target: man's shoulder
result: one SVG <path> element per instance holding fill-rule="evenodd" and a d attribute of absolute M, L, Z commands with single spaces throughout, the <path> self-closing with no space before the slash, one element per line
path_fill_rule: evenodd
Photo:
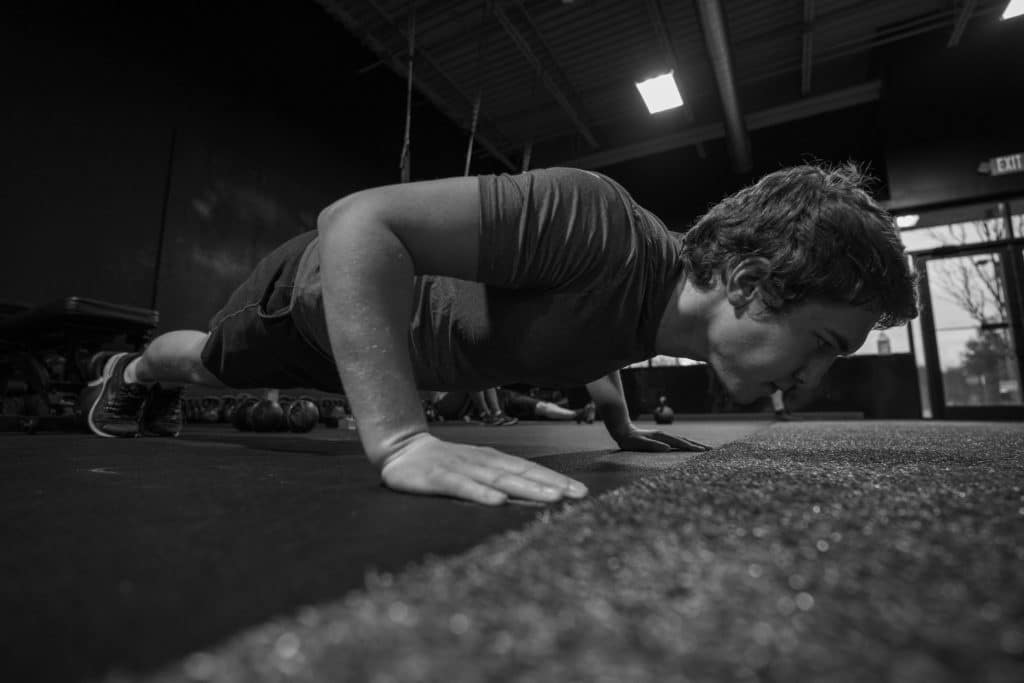
<path fill-rule="evenodd" d="M 619 183 L 607 175 L 592 170 L 573 167 L 553 166 L 526 172 L 526 174 L 533 174 L 571 183 L 601 185 L 608 185 L 621 192 L 628 194 L 627 190 Z"/>
<path fill-rule="evenodd" d="M 533 169 L 516 174 L 500 174 L 480 177 L 494 179 L 501 178 L 538 185 L 575 185 L 610 186 L 619 191 L 628 193 L 622 185 L 607 175 L 592 170 L 573 167 L 553 166 Z"/>

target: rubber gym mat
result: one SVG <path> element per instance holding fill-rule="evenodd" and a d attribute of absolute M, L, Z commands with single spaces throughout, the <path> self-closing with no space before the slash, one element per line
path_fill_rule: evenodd
<path fill-rule="evenodd" d="M 496 537 L 457 557 L 431 560 L 398 574 L 372 575 L 368 588 L 339 601 L 310 606 L 190 656 L 147 680 L 279 681 L 808 681 L 1009 682 L 1024 680 L 1024 546 L 1024 425 L 1001 423 L 848 422 L 781 425 L 595 497 L 548 512 L 526 528 Z"/>
<path fill-rule="evenodd" d="M 528 524 L 541 511 L 529 506 L 485 507 L 453 500 L 399 494 L 383 488 L 351 432 L 320 428 L 304 435 L 240 433 L 229 427 L 189 425 L 182 439 L 99 439 L 88 435 L 16 434 L 0 436 L 0 496 L 4 501 L 4 552 L 0 554 L 0 603 L 3 607 L 4 672 L 9 680 L 86 680 L 115 669 L 148 671 L 256 625 L 309 605 L 336 600 L 363 584 L 368 569 L 391 573 L 430 555 L 443 556 L 466 551 L 489 536 Z M 434 429 L 444 438 L 495 446 L 565 471 L 578 470 L 594 495 L 686 460 L 690 454 L 647 455 L 609 452 L 612 443 L 601 425 L 523 423 L 508 428 L 440 424 Z M 757 422 L 725 425 L 676 424 L 669 429 L 717 445 L 767 427 Z"/>

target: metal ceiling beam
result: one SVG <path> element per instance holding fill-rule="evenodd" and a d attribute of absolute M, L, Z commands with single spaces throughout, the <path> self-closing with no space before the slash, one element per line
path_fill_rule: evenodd
<path fill-rule="evenodd" d="M 872 49 L 927 33 L 940 30 L 949 24 L 952 16 L 947 12 L 939 12 L 900 26 L 899 28 L 880 31 L 866 38 L 830 44 L 827 48 L 818 50 L 815 55 L 815 62 L 819 64 L 847 56 L 866 52 Z M 788 58 L 776 64 L 769 64 L 763 69 L 747 75 L 740 83 L 745 84 L 754 83 L 799 69 L 799 60 Z M 980 8 L 975 13 L 975 18 L 999 12 L 1001 8 L 996 4 L 986 8 Z"/>
<path fill-rule="evenodd" d="M 813 49 L 813 31 L 814 9 L 814 0 L 804 0 L 803 14 L 804 18 L 804 26 L 802 36 L 801 86 L 801 94 L 805 96 L 809 95 L 811 91 L 812 75 Z"/>
<path fill-rule="evenodd" d="M 966 28 L 968 22 L 973 14 L 977 4 L 977 0 L 965 0 L 964 4 L 956 20 L 953 31 L 947 44 L 948 49 L 957 46 Z"/>
<path fill-rule="evenodd" d="M 792 121 L 798 120 L 879 100 L 881 95 L 881 81 L 873 81 L 862 85 L 818 96 L 809 97 L 794 103 L 762 110 L 745 116 L 745 125 L 750 130 L 756 130 Z M 554 164 L 562 166 L 596 169 L 642 157 L 725 137 L 727 128 L 721 122 L 694 128 L 634 144 L 626 145 Z"/>
<path fill-rule="evenodd" d="M 719 0 L 696 0 L 697 7 L 708 53 L 716 80 L 724 114 L 729 149 L 734 171 L 741 174 L 749 172 L 753 166 L 749 137 L 745 127 L 737 90 L 724 11 Z"/>
<path fill-rule="evenodd" d="M 573 123 L 577 130 L 592 148 L 599 148 L 599 143 L 587 123 L 583 109 L 572 89 L 567 78 L 557 65 L 556 61 L 546 46 L 521 3 L 517 0 L 510 3 L 494 3 L 493 11 L 500 24 L 529 63 L 533 66 L 545 87 Z"/>
<path fill-rule="evenodd" d="M 327 12 L 367 45 L 381 61 L 389 66 L 393 72 L 403 78 L 407 77 L 408 65 L 400 55 L 392 52 L 382 40 L 370 34 L 345 5 L 342 0 L 316 0 Z M 414 87 L 441 112 L 454 122 L 465 122 L 464 112 L 456 112 L 453 104 L 423 79 L 414 79 Z M 443 78 L 449 87 L 465 104 L 467 110 L 472 109 L 472 101 L 448 79 L 437 65 L 421 48 L 416 47 L 417 67 L 424 63 Z M 515 170 L 517 167 L 486 134 L 482 134 L 478 131 L 475 137 L 475 141 L 509 170 Z M 374 2 L 369 3 L 376 10 L 388 27 L 394 34 L 396 42 L 406 42 L 407 38 L 402 30 L 394 25 L 393 21 L 379 10 Z M 497 126 L 488 120 L 487 125 L 493 129 Z"/>
<path fill-rule="evenodd" d="M 878 47 L 939 29 L 948 24 L 952 19 L 951 13 L 943 13 L 926 18 L 928 23 L 920 25 L 916 23 L 895 32 L 870 36 L 857 42 L 845 42 L 837 50 L 830 47 L 824 50 L 819 49 L 815 55 L 815 63 L 820 64 L 847 56 L 863 53 Z M 748 75 L 739 81 L 740 85 L 758 83 L 764 80 L 800 70 L 800 60 L 791 56 L 780 63 L 768 65 L 766 69 Z M 636 125 L 632 114 L 620 114 L 615 116 L 599 119 L 595 122 L 602 127 Z M 995 5 L 982 7 L 975 12 L 975 18 L 997 13 L 1002 11 L 1002 7 Z M 546 142 L 558 138 L 556 133 L 543 138 L 534 139 L 534 143 Z"/>
<path fill-rule="evenodd" d="M 822 31 L 842 28 L 862 21 L 866 17 L 870 17 L 877 11 L 892 6 L 893 0 L 862 0 L 862 1 L 846 7 L 816 16 L 809 26 L 802 19 L 797 21 L 778 26 L 773 26 L 767 30 L 751 34 L 742 39 L 737 41 L 733 47 L 735 52 L 740 53 L 760 46 L 763 42 L 777 40 L 780 34 L 788 32 L 800 32 L 806 29 L 820 33 Z"/>

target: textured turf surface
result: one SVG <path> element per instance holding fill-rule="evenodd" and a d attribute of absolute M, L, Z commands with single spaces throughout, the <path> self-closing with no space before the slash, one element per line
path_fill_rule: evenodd
<path fill-rule="evenodd" d="M 1022 681 L 1024 671 L 1024 426 L 1002 423 L 787 423 L 597 497 L 544 513 L 529 527 L 497 537 L 458 557 L 427 562 L 398 575 L 376 574 L 368 588 L 337 602 L 307 607 L 292 616 L 248 631 L 164 670 L 153 680 L 552 681 Z"/>

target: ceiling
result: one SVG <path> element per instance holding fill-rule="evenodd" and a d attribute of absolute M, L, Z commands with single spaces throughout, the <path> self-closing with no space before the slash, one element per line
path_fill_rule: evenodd
<path fill-rule="evenodd" d="M 926 34 L 940 34 L 947 47 L 955 47 L 974 22 L 1000 14 L 1006 0 L 319 0 L 321 6 L 367 46 L 381 61 L 364 68 L 388 67 L 405 79 L 413 36 L 413 88 L 453 121 L 470 131 L 477 97 L 480 103 L 475 139 L 477 155 L 487 155 L 512 170 L 521 169 L 525 157 L 531 167 L 556 164 L 595 168 L 689 146 L 704 156 L 704 142 L 725 138 L 734 170 L 744 173 L 750 166 L 749 131 L 879 100 L 881 92 L 877 60 L 882 48 Z M 669 69 L 673 69 L 686 105 L 653 116 L 648 113 L 633 83 Z"/>

